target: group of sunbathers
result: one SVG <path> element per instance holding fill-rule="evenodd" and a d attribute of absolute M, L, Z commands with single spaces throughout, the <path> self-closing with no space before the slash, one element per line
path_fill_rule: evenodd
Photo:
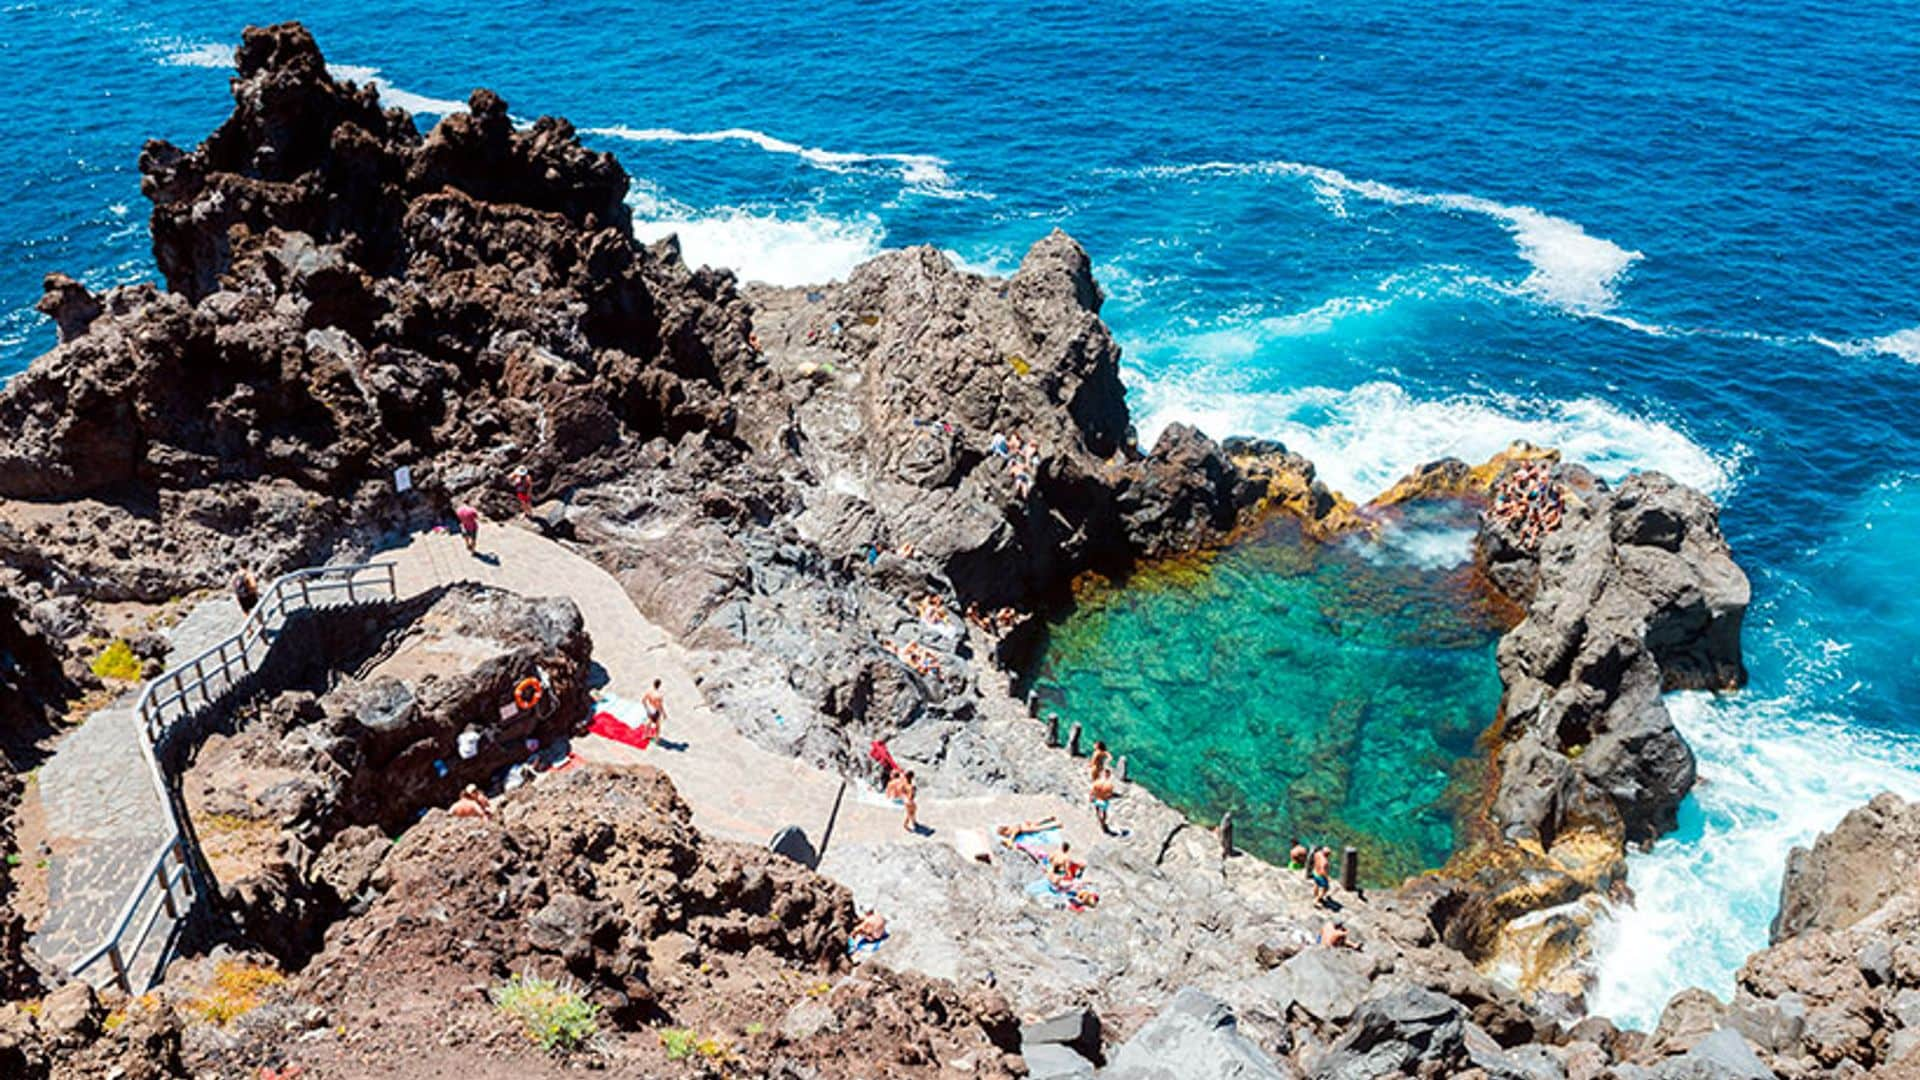
<path fill-rule="evenodd" d="M 939 676 L 942 672 L 942 666 L 937 655 L 922 644 L 912 641 L 900 643 L 887 640 L 882 642 L 882 647 L 922 676 Z"/>
<path fill-rule="evenodd" d="M 917 832 L 919 827 L 917 820 L 917 787 L 914 774 L 911 770 L 895 769 L 890 775 L 884 790 L 886 797 L 902 805 L 905 811 L 903 827 L 906 831 Z"/>
<path fill-rule="evenodd" d="M 1491 514 L 1496 519 L 1517 529 L 1521 545 L 1535 548 L 1543 537 L 1561 525 L 1564 509 L 1564 494 L 1561 484 L 1553 477 L 1550 463 L 1543 461 L 1530 461 L 1511 470 L 1493 485 Z"/>
<path fill-rule="evenodd" d="M 1039 467 L 1040 443 L 1031 436 L 1024 438 L 1018 433 L 1007 435 L 997 431 L 990 437 L 989 448 L 991 452 L 1007 459 L 1007 470 L 1012 479 L 1015 495 L 1023 500 L 1030 492 Z"/>
<path fill-rule="evenodd" d="M 969 624 L 990 635 L 1004 635 L 1020 622 L 1021 614 L 1012 606 L 1004 606 L 991 613 L 983 613 L 977 603 L 969 603 L 965 611 L 965 618 Z"/>
<path fill-rule="evenodd" d="M 1040 819 L 999 826 L 996 831 L 1003 846 L 1026 856 L 1043 868 L 1047 891 L 1063 900 L 1070 910 L 1083 911 L 1097 906 L 1100 896 L 1085 884 L 1083 879 L 1087 865 L 1073 856 L 1070 842 L 1061 838 L 1057 849 L 1050 851 L 1033 837 L 1061 829 L 1061 824 L 1056 817 L 1050 815 Z"/>
<path fill-rule="evenodd" d="M 945 625 L 949 618 L 944 599 L 939 593 L 929 593 L 916 604 L 918 616 L 922 621 L 931 625 Z"/>

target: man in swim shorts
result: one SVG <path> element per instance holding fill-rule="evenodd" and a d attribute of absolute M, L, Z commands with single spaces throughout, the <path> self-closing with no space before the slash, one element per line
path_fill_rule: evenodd
<path fill-rule="evenodd" d="M 1313 852 L 1310 864 L 1310 876 L 1314 886 L 1314 901 L 1316 905 L 1324 906 L 1330 898 L 1330 880 L 1328 876 L 1328 869 L 1330 857 L 1330 849 L 1323 844 Z"/>
<path fill-rule="evenodd" d="M 664 719 L 664 699 L 661 688 L 663 680 L 655 678 L 651 687 L 642 697 L 642 703 L 647 723 L 652 727 L 654 739 L 659 737 Z"/>
<path fill-rule="evenodd" d="M 1091 786 L 1090 799 L 1100 826 L 1103 832 L 1109 834 L 1113 831 L 1109 825 L 1108 814 L 1111 800 L 1115 797 L 1116 786 L 1111 773 L 1103 771 L 1096 776 Z"/>
<path fill-rule="evenodd" d="M 853 944 L 857 946 L 878 942 L 885 938 L 888 932 L 886 919 L 875 910 L 869 909 L 854 929 L 851 936 Z"/>

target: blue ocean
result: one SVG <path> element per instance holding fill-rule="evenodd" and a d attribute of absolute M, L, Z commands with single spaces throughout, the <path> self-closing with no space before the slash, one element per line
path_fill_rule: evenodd
<path fill-rule="evenodd" d="M 560 113 L 627 165 L 641 235 L 680 234 L 688 258 L 779 284 L 832 279 L 882 248 L 930 242 L 970 268 L 1006 272 L 1046 229 L 1064 227 L 1093 253 L 1144 442 L 1170 422 L 1277 438 L 1314 458 L 1333 486 L 1364 499 L 1411 466 L 1447 454 L 1480 459 L 1518 437 L 1556 446 L 1608 476 L 1656 468 L 1713 493 L 1756 593 L 1746 639 L 1753 684 L 1739 695 L 1676 697 L 1677 721 L 1701 757 L 1701 782 L 1676 834 L 1632 860 L 1638 905 L 1608 926 L 1597 1010 L 1649 1024 L 1669 994 L 1691 982 L 1725 995 L 1745 954 L 1764 944 L 1784 856 L 1879 789 L 1920 792 L 1920 594 L 1911 584 L 1920 517 L 1920 114 L 1920 21 L 1902 6 L 1808 0 L 1692 5 L 1633 0 L 1435 5 L 1158 2 L 931 5 L 887 2 L 570 4 L 275 4 L 202 0 L 138 6 L 14 1 L 0 10 L 0 95 L 9 149 L 0 159 L 0 377 L 52 346 L 52 327 L 32 310 L 44 272 L 62 269 L 99 288 L 153 277 L 135 159 L 149 136 L 193 143 L 228 113 L 226 70 L 241 25 L 298 17 L 312 27 L 338 76 L 370 81 L 427 125 L 483 84 L 501 92 L 518 118 Z"/>

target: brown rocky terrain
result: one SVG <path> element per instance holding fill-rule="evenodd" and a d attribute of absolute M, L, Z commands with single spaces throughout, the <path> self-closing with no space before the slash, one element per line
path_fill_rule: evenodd
<path fill-rule="evenodd" d="M 1297 513 L 1319 534 L 1364 527 L 1408 498 L 1481 498 L 1515 461 L 1434 463 L 1367 508 L 1329 491 L 1284 447 L 1170 428 L 1148 453 L 1136 446 L 1088 255 L 1062 233 L 1043 237 L 1006 281 L 962 272 L 930 248 L 890 253 L 817 290 L 749 289 L 630 237 L 624 171 L 551 117 L 517 128 L 486 90 L 426 135 L 367 88 L 334 81 L 302 27 L 250 29 L 237 53 L 234 114 L 194 151 L 152 142 L 141 156 L 163 289 L 144 284 L 95 295 L 55 275 L 42 302 L 62 342 L 0 393 L 0 561 L 23 634 L 0 639 L 22 702 L 71 698 L 64 643 L 89 633 L 88 604 L 173 598 L 248 566 L 269 571 L 360 552 L 468 501 L 498 520 L 515 509 L 504 476 L 520 463 L 534 471 L 538 526 L 613 573 L 636 606 L 698 657 L 706 699 L 762 745 L 849 770 L 878 736 L 923 768 L 928 793 L 1079 792 L 1078 764 L 1044 748 L 1009 694 L 1036 616 L 1067 601 L 1074 577 L 1204 548 L 1266 513 Z M 1513 919 L 1611 888 L 1626 845 L 1661 834 L 1693 780 L 1692 758 L 1659 700 L 1663 689 L 1738 686 L 1746 587 L 1705 497 L 1653 475 L 1611 486 L 1562 464 L 1555 474 L 1575 495 L 1565 525 L 1535 549 L 1491 523 L 1479 539 L 1482 569 L 1517 621 L 1499 649 L 1504 689 L 1485 836 L 1453 868 L 1348 910 L 1360 950 L 1312 949 L 1299 878 L 1238 857 L 1141 791 L 1128 799 L 1147 847 L 1099 851 L 1118 888 L 1095 919 L 1036 921 L 946 847 L 849 851 L 833 869 L 860 894 L 890 887 L 929 918 L 903 928 L 886 970 L 840 958 L 851 902 L 843 887 L 766 855 L 701 838 L 663 779 L 645 774 L 567 773 L 504 799 L 491 822 L 410 815 L 445 802 L 464 775 L 411 786 L 506 676 L 480 662 L 435 689 L 403 677 L 263 701 L 201 750 L 204 765 L 239 762 L 242 786 L 195 789 L 201 811 L 272 823 L 275 884 L 226 898 L 236 937 L 298 969 L 254 1019 L 216 1033 L 190 1025 L 184 1054 L 203 1070 L 309 1062 L 322 1073 L 558 1070 L 505 1027 L 484 993 L 516 971 L 571 975 L 607 1012 L 600 1063 L 665 1070 L 664 1025 L 726 1040 L 734 1075 L 856 1075 L 1015 1071 L 1018 1034 L 989 984 L 1028 1011 L 1094 1001 L 1109 1018 L 1110 1074 L 1148 1077 L 1168 1062 L 1240 1061 L 1243 1075 L 1691 1075 L 1759 1047 L 1775 1059 L 1885 1063 L 1887 1049 L 1805 1050 L 1750 1031 L 1642 1046 L 1597 1021 L 1574 1025 L 1578 1002 L 1549 973 L 1520 995 L 1476 971 Z M 143 1058 L 169 1069 L 167 1007 L 131 1009 L 109 1035 L 87 1002 L 64 999 L 56 1017 L 4 1014 L 23 1076 Z M 449 608 L 405 613 L 421 635 L 473 639 L 467 610 L 554 625 L 540 652 L 583 668 L 586 644 L 520 598 L 463 596 Z M 927 594 L 1022 614 L 1005 637 L 931 632 L 912 607 Z M 989 443 L 996 431 L 1038 444 L 1032 486 L 1023 491 Z M 907 640 L 941 659 L 938 677 L 911 670 L 886 647 Z M 1790 923 L 1825 918 L 1822 900 L 1793 903 Z M 180 986 L 213 978 L 209 960 L 181 965 Z M 555 724 L 580 719 L 576 687 Z"/>

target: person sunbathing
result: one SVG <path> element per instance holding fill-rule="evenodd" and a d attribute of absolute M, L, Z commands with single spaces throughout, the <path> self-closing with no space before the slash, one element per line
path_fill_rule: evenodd
<path fill-rule="evenodd" d="M 487 818 L 491 816 L 492 810 L 491 803 L 485 794 L 472 784 L 468 784 L 450 808 L 450 814 L 455 817 L 470 818 Z"/>
<path fill-rule="evenodd" d="M 1042 832 L 1060 827 L 1060 823 L 1055 815 L 1049 815 L 1040 819 L 1020 822 L 1014 825 L 1001 825 L 996 828 L 996 832 L 999 836 L 1011 839 L 1030 834 Z"/>
<path fill-rule="evenodd" d="M 877 943 L 888 935 L 887 920 L 875 910 L 869 909 L 852 931 L 852 940 L 857 944 Z"/>

